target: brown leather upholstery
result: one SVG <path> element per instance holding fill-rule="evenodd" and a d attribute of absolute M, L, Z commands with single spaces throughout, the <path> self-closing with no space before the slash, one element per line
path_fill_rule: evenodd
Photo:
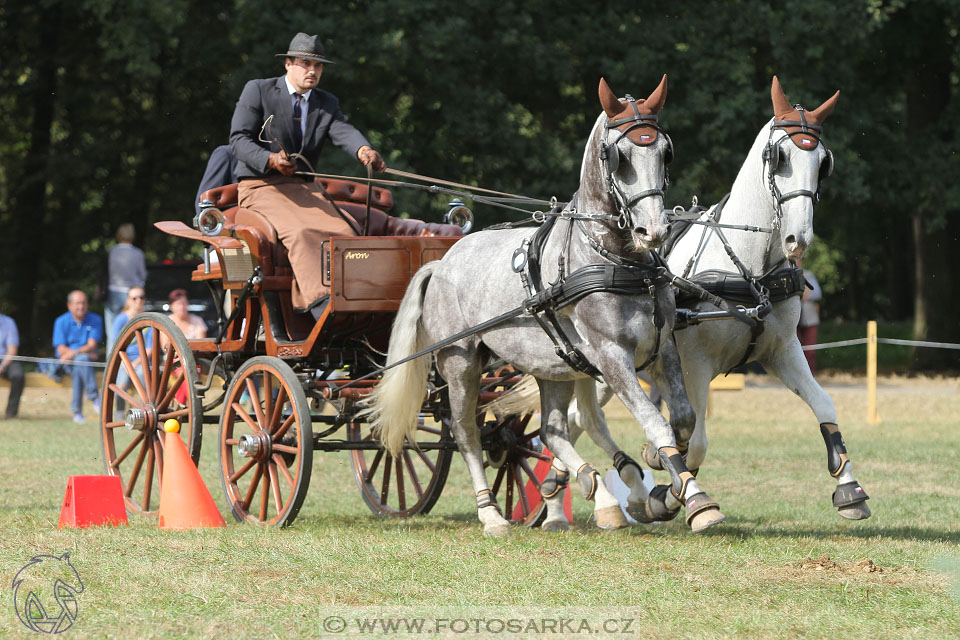
<path fill-rule="evenodd" d="M 276 230 L 267 218 L 258 212 L 235 206 L 238 200 L 238 184 L 233 184 L 208 190 L 201 195 L 201 200 L 208 200 L 224 213 L 227 223 L 253 227 L 261 231 L 272 245 L 270 263 L 262 265 L 265 275 L 287 275 L 291 273 L 287 249 L 278 239 Z M 384 210 L 392 207 L 394 203 L 391 191 L 374 187 L 371 199 L 370 235 L 387 236 L 462 236 L 462 231 L 458 225 L 429 223 L 414 219 L 406 219 L 388 215 Z M 341 180 L 319 180 L 328 194 L 342 210 L 354 218 L 361 230 L 364 226 L 368 185 Z"/>

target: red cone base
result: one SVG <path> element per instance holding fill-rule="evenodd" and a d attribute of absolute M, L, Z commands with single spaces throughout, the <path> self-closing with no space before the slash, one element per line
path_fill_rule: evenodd
<path fill-rule="evenodd" d="M 58 528 L 71 527 L 86 528 L 90 526 L 127 524 L 127 516 L 123 498 L 121 482 L 119 476 L 82 475 L 69 477 L 61 511 Z"/>

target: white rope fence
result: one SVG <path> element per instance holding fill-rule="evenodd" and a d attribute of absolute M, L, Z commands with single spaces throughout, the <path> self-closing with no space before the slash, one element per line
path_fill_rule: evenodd
<path fill-rule="evenodd" d="M 877 337 L 875 343 L 884 344 L 890 344 L 904 346 L 925 347 L 960 350 L 960 344 L 909 340 Z M 855 339 L 808 345 L 802 347 L 804 351 L 818 350 L 839 347 L 867 344 L 870 342 L 870 338 L 857 338 Z"/>
<path fill-rule="evenodd" d="M 16 361 L 39 363 L 49 363 L 57 365 L 82 366 L 88 366 L 102 368 L 107 364 L 103 362 L 79 361 L 63 361 L 53 358 L 44 358 L 24 356 L 8 356 L 0 356 L 0 361 L 8 359 Z"/>

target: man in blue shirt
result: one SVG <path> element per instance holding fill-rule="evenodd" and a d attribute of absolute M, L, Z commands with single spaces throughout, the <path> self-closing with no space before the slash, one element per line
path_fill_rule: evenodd
<path fill-rule="evenodd" d="M 58 317 L 54 322 L 53 343 L 60 361 L 72 378 L 73 396 L 71 407 L 74 423 L 82 423 L 86 421 L 82 411 L 83 393 L 91 400 L 95 413 L 100 411 L 99 395 L 93 366 L 82 364 L 91 362 L 97 357 L 99 344 L 103 337 L 103 321 L 99 315 L 87 311 L 88 305 L 87 295 L 82 291 L 76 290 L 68 294 L 67 303 L 68 312 Z"/>
<path fill-rule="evenodd" d="M 24 387 L 25 379 L 24 369 L 20 363 L 12 358 L 18 354 L 19 340 L 17 327 L 13 319 L 0 313 L 0 375 L 10 381 L 10 392 L 4 419 L 16 418 L 18 413 L 20 398 Z"/>

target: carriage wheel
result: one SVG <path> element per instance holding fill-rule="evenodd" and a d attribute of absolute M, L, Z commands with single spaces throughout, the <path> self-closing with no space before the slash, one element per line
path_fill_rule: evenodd
<path fill-rule="evenodd" d="M 199 461 L 202 432 L 202 405 L 195 391 L 199 378 L 193 354 L 184 335 L 166 315 L 145 312 L 134 317 L 118 336 L 103 376 L 100 427 L 106 474 L 120 476 L 127 509 L 131 512 L 154 516 L 159 506 L 164 440 L 163 422 L 171 418 L 178 419 L 194 463 Z M 124 388 L 119 385 L 121 371 L 129 380 Z M 140 376 L 136 375 L 134 363 L 138 360 L 142 363 Z M 130 346 L 133 357 L 126 352 Z"/>
<path fill-rule="evenodd" d="M 526 432 L 532 416 L 528 414 L 523 416 L 511 415 L 499 422 L 490 422 L 484 429 L 483 440 L 486 452 L 484 467 L 495 469 L 494 481 L 491 489 L 499 505 L 505 510 L 504 515 L 512 524 L 530 527 L 538 526 L 546 518 L 547 510 L 540 494 L 540 485 L 548 470 L 552 457 L 544 452 L 544 448 L 539 442 L 539 428 Z M 547 462 L 538 469 L 537 465 L 542 461 Z"/>
<path fill-rule="evenodd" d="M 399 457 L 394 457 L 384 449 L 352 450 L 351 457 L 355 480 L 365 503 L 374 514 L 385 517 L 405 517 L 428 513 L 438 499 L 445 484 L 454 452 L 450 449 L 430 449 L 423 446 L 442 442 L 450 442 L 449 419 L 446 413 L 439 424 L 419 422 L 417 429 L 417 442 L 422 448 L 406 448 Z M 363 434 L 363 424 L 354 422 L 348 426 L 348 439 L 352 441 L 375 442 L 372 433 Z"/>
<path fill-rule="evenodd" d="M 301 507 L 309 485 L 312 467 L 313 445 L 310 411 L 301 383 L 289 365 L 277 357 L 260 356 L 250 359 L 241 366 L 228 387 L 220 424 L 219 447 L 221 477 L 226 497 L 237 520 L 265 526 L 287 526 L 293 522 Z"/>

